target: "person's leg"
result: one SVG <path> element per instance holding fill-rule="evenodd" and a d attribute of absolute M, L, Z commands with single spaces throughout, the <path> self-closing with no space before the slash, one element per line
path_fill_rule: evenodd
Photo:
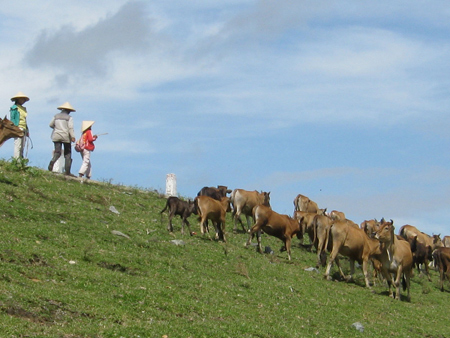
<path fill-rule="evenodd" d="M 71 175 L 71 166 L 72 162 L 71 155 L 71 144 L 69 143 L 63 143 L 64 145 L 64 149 L 65 167 L 65 175 Z"/>
<path fill-rule="evenodd" d="M 54 142 L 54 150 L 53 157 L 49 164 L 48 169 L 50 171 L 52 171 L 55 163 L 61 155 L 62 147 L 62 143 L 60 142 Z"/>

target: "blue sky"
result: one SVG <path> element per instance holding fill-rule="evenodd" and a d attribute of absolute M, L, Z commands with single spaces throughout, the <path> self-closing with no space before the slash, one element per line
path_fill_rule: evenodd
<path fill-rule="evenodd" d="M 48 125 L 60 104 L 69 101 L 77 111 L 73 114 L 78 134 L 83 120 L 96 120 L 92 131 L 110 133 L 98 139 L 92 158 L 94 179 L 164 191 L 166 174 L 176 173 L 178 194 L 192 198 L 204 186 L 227 185 L 231 188 L 270 191 L 273 210 L 292 215 L 294 198 L 299 192 L 316 201 L 320 207 L 341 211 L 358 224 L 367 219 L 383 217 L 393 219 L 398 229 L 405 224 L 411 224 L 430 234 L 450 235 L 450 142 L 448 129 L 450 125 L 450 5 L 445 1 L 424 2 L 420 1 L 325 1 L 263 0 L 121 1 L 117 0 L 69 1 L 63 6 L 56 0 L 28 1 L 3 1 L 0 10 L 0 97 L 7 115 L 11 97 L 20 90 L 32 98 L 27 104 L 33 149 L 28 152 L 31 165 L 46 168 L 53 148 Z M 7 159 L 13 154 L 13 143 L 9 140 L 0 150 L 0 157 Z M 76 173 L 82 161 L 75 153 L 72 172 Z"/>

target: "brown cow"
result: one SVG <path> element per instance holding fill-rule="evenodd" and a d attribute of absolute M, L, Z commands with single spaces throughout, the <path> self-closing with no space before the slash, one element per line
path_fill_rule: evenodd
<path fill-rule="evenodd" d="M 208 224 L 208 220 L 211 220 L 215 228 L 216 234 L 216 239 L 222 240 L 226 243 L 225 234 L 225 224 L 226 212 L 230 210 L 230 202 L 228 197 L 222 197 L 221 201 L 218 201 L 208 196 L 197 196 L 194 201 L 195 206 L 198 213 L 200 224 L 200 229 L 202 234 L 209 231 Z"/>
<path fill-rule="evenodd" d="M 275 213 L 270 207 L 260 204 L 254 208 L 254 213 L 255 223 L 250 231 L 248 241 L 246 242 L 246 246 L 250 245 L 255 233 L 257 234 L 258 248 L 260 253 L 263 252 L 261 244 L 261 230 L 267 234 L 278 238 L 284 242 L 284 247 L 280 250 L 282 251 L 286 250 L 288 254 L 288 259 L 291 260 L 291 240 L 293 236 L 300 232 L 300 227 L 298 221 L 287 215 Z"/>
<path fill-rule="evenodd" d="M 180 216 L 182 220 L 182 227 L 181 232 L 184 236 L 184 228 L 186 224 L 189 228 L 189 232 L 192 237 L 195 233 L 191 231 L 190 225 L 188 219 L 192 213 L 196 213 L 194 202 L 191 200 L 185 201 L 181 200 L 177 197 L 173 196 L 169 196 L 167 200 L 164 209 L 160 213 L 162 219 L 162 213 L 167 210 L 169 210 L 168 217 L 169 221 L 167 229 L 171 234 L 173 231 L 172 218 L 176 215 Z"/>
<path fill-rule="evenodd" d="M 331 227 L 333 223 L 334 223 L 332 219 L 327 216 L 323 215 L 317 215 L 314 219 L 313 224 L 315 231 L 316 237 L 315 235 L 315 240 L 314 245 L 317 251 L 317 262 L 316 267 L 319 267 L 319 265 L 326 266 L 326 252 L 328 244 L 328 239 Z M 341 221 L 345 223 L 347 221 Z"/>
<path fill-rule="evenodd" d="M 302 211 L 314 213 L 318 213 L 319 208 L 318 207 L 317 203 L 311 200 L 307 197 L 303 195 L 299 194 L 295 198 L 293 202 L 294 204 L 294 211 Z"/>
<path fill-rule="evenodd" d="M 344 213 L 336 210 L 334 210 L 330 212 L 329 217 L 334 221 L 342 221 L 346 219 L 346 217 Z"/>
<path fill-rule="evenodd" d="M 213 187 L 204 187 L 198 192 L 197 196 L 208 196 L 212 198 L 220 201 L 222 198 L 227 196 L 227 194 L 232 192 L 227 186 L 219 185 L 218 184 L 217 188 Z"/>
<path fill-rule="evenodd" d="M 2 146 L 4 142 L 11 138 L 18 137 L 23 137 L 24 135 L 24 131 L 19 128 L 20 127 L 14 125 L 14 123 L 9 120 L 6 117 L 3 119 L 0 118 L 0 147 Z"/>
<path fill-rule="evenodd" d="M 394 232 L 393 220 L 389 222 L 383 222 L 380 226 L 379 230 L 375 233 L 375 238 L 379 240 L 382 244 L 381 253 L 379 259 L 382 265 L 381 268 L 382 273 L 388 282 L 389 292 L 391 297 L 395 297 L 391 289 L 393 283 L 396 289 L 395 299 L 400 299 L 400 279 L 402 278 L 403 289 L 407 291 L 407 300 L 410 301 L 410 280 L 412 272 L 413 258 L 410 246 L 407 241 L 399 240 Z M 393 282 L 391 273 L 395 274 Z"/>
<path fill-rule="evenodd" d="M 354 264 L 355 261 L 362 265 L 362 268 L 365 280 L 366 287 L 370 287 L 370 283 L 368 277 L 368 264 L 370 257 L 377 254 L 381 254 L 380 247 L 380 243 L 376 240 L 369 238 L 360 228 L 355 228 L 344 221 L 334 222 L 329 231 L 329 241 L 331 241 L 332 248 L 329 260 L 325 274 L 325 277 L 329 279 L 329 272 L 334 261 L 338 267 L 342 277 L 347 280 L 351 280 L 355 271 Z M 351 270 L 349 278 L 345 276 L 340 266 L 338 255 L 339 254 L 349 257 Z"/>
<path fill-rule="evenodd" d="M 367 234 L 367 236 L 372 238 L 375 236 L 374 235 L 379 228 L 380 224 L 376 219 L 371 219 L 373 220 L 365 220 L 360 224 L 360 228 Z M 384 220 L 383 218 L 381 222 L 385 221 Z"/>
<path fill-rule="evenodd" d="M 411 225 L 405 225 L 400 228 L 399 235 L 404 238 L 410 242 L 411 242 L 415 235 L 417 235 L 417 241 L 420 243 L 424 244 L 426 246 L 431 246 L 431 247 L 433 251 L 438 247 L 442 247 L 443 245 L 441 238 L 440 240 L 440 235 L 436 235 L 430 236 L 427 234 L 420 231 L 415 227 Z"/>
<path fill-rule="evenodd" d="M 237 228 L 237 221 L 239 221 L 244 232 L 248 232 L 251 227 L 251 223 L 250 219 L 252 216 L 254 223 L 255 221 L 253 214 L 253 208 L 258 205 L 264 205 L 270 207 L 270 192 L 265 192 L 249 191 L 241 189 L 235 189 L 231 195 L 231 202 L 233 206 L 233 210 L 232 214 L 234 219 L 234 227 L 233 231 L 236 232 Z M 240 217 L 241 213 L 246 216 L 248 229 L 245 228 Z"/>
<path fill-rule="evenodd" d="M 312 246 L 316 239 L 316 229 L 314 223 L 314 218 L 319 214 L 315 213 L 310 213 L 302 211 L 295 211 L 293 217 L 295 219 L 299 222 L 301 229 L 301 233 L 296 236 L 301 240 L 301 243 L 303 243 L 303 235 L 308 234 L 309 239 Z M 326 216 L 326 209 L 319 209 L 318 212 L 322 215 Z"/>
<path fill-rule="evenodd" d="M 450 281 L 450 248 L 446 247 L 440 247 L 433 251 L 433 257 L 440 272 L 440 289 L 443 293 L 444 288 L 443 286 L 445 277 L 447 277 L 447 280 Z"/>
<path fill-rule="evenodd" d="M 442 241 L 444 247 L 450 247 L 450 236 L 444 236 L 443 240 Z"/>

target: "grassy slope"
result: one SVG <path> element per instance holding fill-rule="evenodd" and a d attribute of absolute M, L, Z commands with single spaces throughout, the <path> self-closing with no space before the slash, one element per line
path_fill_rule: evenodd
<path fill-rule="evenodd" d="M 363 278 L 359 270 L 355 283 L 332 282 L 322 279 L 323 268 L 320 273 L 304 271 L 315 263 L 315 255 L 297 247 L 293 247 L 293 260 L 288 263 L 286 253 L 278 253 L 281 242 L 273 238 L 263 237 L 263 244 L 274 249 L 275 255 L 261 255 L 243 245 L 247 237 L 244 233 L 232 234 L 230 217 L 227 224 L 228 243 L 224 244 L 197 236 L 180 236 L 179 218 L 175 222 L 176 235 L 168 235 L 165 216 L 161 225 L 159 212 L 166 202 L 156 192 L 108 184 L 85 184 L 33 168 L 18 171 L 8 162 L 0 161 L 0 303 L 1 337 L 164 337 L 325 337 L 449 337 L 450 333 L 447 323 L 448 292 L 442 293 L 438 290 L 438 276 L 434 271 L 432 283 L 417 275 L 412 280 L 412 303 L 394 301 L 388 297 L 384 286 L 376 286 L 373 293 L 363 287 Z M 351 327 L 353 322 L 361 322 L 365 329 L 363 334 Z M 176 247 L 170 240 L 184 239 L 185 245 Z M 112 229 L 127 234 L 130 239 L 112 234 Z M 191 225 L 198 232 L 197 220 L 192 216 Z M 113 205 L 121 214 L 115 214 L 108 209 Z M 344 261 L 344 268 L 348 270 L 348 264 Z"/>

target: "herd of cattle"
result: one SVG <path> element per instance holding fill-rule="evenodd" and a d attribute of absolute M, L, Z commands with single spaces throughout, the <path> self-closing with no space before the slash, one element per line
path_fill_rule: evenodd
<path fill-rule="evenodd" d="M 346 280 L 352 280 L 355 268 L 355 261 L 361 264 L 366 286 L 370 288 L 368 269 L 370 263 L 373 267 L 373 277 L 383 278 L 387 281 L 390 296 L 400 300 L 400 285 L 407 294 L 407 299 L 410 300 L 410 279 L 415 265 L 419 271 L 422 264 L 430 281 L 429 265 L 432 261 L 440 272 L 440 290 L 444 291 L 443 284 L 445 277 L 450 281 L 450 236 L 446 236 L 441 240 L 440 235 L 429 236 L 410 225 L 401 226 L 398 236 L 394 232 L 393 220 L 367 220 L 358 225 L 345 217 L 345 213 L 334 210 L 328 213 L 307 197 L 300 194 L 294 199 L 294 216 L 279 214 L 270 208 L 270 193 L 239 189 L 231 190 L 224 186 L 202 188 L 194 200 L 182 200 L 174 196 L 168 197 L 162 213 L 168 210 L 168 231 L 173 232 L 172 218 L 180 215 L 182 222 L 181 234 L 188 227 L 190 235 L 194 235 L 188 219 L 192 214 L 198 215 L 201 234 L 209 234 L 209 220 L 215 228 L 215 239 L 226 241 L 225 232 L 225 220 L 227 212 L 231 212 L 234 223 L 233 231 L 236 232 L 238 223 L 249 236 L 245 246 L 249 246 L 256 233 L 259 252 L 263 252 L 261 241 L 261 232 L 276 237 L 283 241 L 282 251 L 287 251 L 288 259 L 291 260 L 291 240 L 295 235 L 303 244 L 303 238 L 307 235 L 317 253 L 317 266 L 326 266 L 325 277 L 330 279 L 330 269 L 335 262 L 341 275 Z M 350 275 L 346 276 L 341 268 L 338 255 L 347 256 L 350 262 Z M 242 221 L 241 214 L 247 218 L 247 228 Z M 330 260 L 326 264 L 328 251 Z"/>

